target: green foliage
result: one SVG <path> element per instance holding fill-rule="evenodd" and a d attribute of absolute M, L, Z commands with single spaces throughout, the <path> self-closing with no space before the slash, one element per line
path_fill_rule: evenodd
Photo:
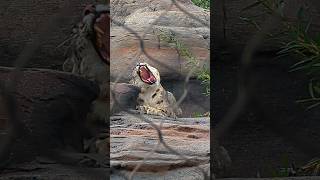
<path fill-rule="evenodd" d="M 283 32 L 276 35 L 281 35 L 285 37 L 279 38 L 280 43 L 284 45 L 278 53 L 279 57 L 292 55 L 296 56 L 300 61 L 291 66 L 291 72 L 296 71 L 303 71 L 308 75 L 310 79 L 309 84 L 309 88 L 310 98 L 302 100 L 297 101 L 297 102 L 309 104 L 308 109 L 310 109 L 320 105 L 320 35 L 318 34 L 312 37 L 310 36 L 308 31 L 311 23 L 311 19 L 308 14 L 308 6 L 301 6 L 297 14 L 297 22 L 288 21 L 283 12 L 284 2 L 283 0 L 258 0 L 253 3 L 249 5 L 241 10 L 244 11 L 257 7 L 261 7 L 265 10 L 264 14 L 278 14 L 282 18 Z M 261 30 L 260 26 L 255 19 L 255 17 L 241 17 L 242 20 L 254 26 L 259 30 Z"/>
<path fill-rule="evenodd" d="M 318 158 L 316 158 L 312 160 L 305 165 L 301 167 L 298 169 L 298 173 L 299 175 L 310 176 L 319 176 L 320 174 L 320 159 Z"/>
<path fill-rule="evenodd" d="M 192 117 L 197 118 L 198 117 L 202 117 L 203 116 L 202 113 L 198 112 L 195 112 Z"/>
<path fill-rule="evenodd" d="M 249 10 L 256 7 L 260 7 L 259 6 L 263 8 L 265 13 L 272 14 L 275 12 L 283 16 L 283 14 L 284 0 L 256 0 L 256 1 L 251 4 L 250 4 L 242 9 L 241 11 L 244 11 Z"/>
<path fill-rule="evenodd" d="M 272 14 L 276 14 L 284 20 L 283 23 L 284 31 L 277 34 L 275 34 L 269 33 L 268 36 L 272 38 L 277 38 L 277 36 L 285 34 L 287 32 L 287 28 L 286 28 L 288 25 L 284 19 L 285 19 L 283 12 L 284 5 L 284 1 L 282 0 L 257 0 L 252 3 L 243 8 L 242 8 L 241 12 L 243 13 L 254 8 L 260 8 L 259 10 L 259 14 L 248 16 L 240 16 L 240 19 L 246 23 L 251 25 L 257 29 L 257 30 L 261 30 L 260 24 L 257 23 L 257 19 L 262 18 L 260 17 L 267 16 Z"/>
<path fill-rule="evenodd" d="M 274 177 L 289 177 L 291 173 L 295 171 L 291 165 L 290 164 L 288 154 L 282 154 L 284 155 L 280 156 L 280 161 L 281 167 L 277 169 L 276 173 Z"/>
<path fill-rule="evenodd" d="M 304 33 L 300 31 L 293 40 L 285 45 L 283 49 L 278 54 L 294 54 L 301 60 L 296 63 L 291 67 L 291 71 L 304 71 L 308 75 L 310 79 L 309 84 L 309 90 L 310 98 L 298 101 L 298 102 L 302 103 L 306 103 L 310 104 L 308 110 L 319 105 L 320 105 L 320 43 L 320 39 L 316 40 L 309 37 Z"/>
<path fill-rule="evenodd" d="M 206 65 L 201 66 L 198 59 L 195 57 L 193 55 L 185 45 L 180 42 L 175 36 L 173 32 L 167 32 L 160 30 L 157 34 L 160 40 L 164 41 L 176 48 L 181 56 L 185 58 L 187 61 L 188 67 L 192 68 L 196 67 L 195 74 L 197 78 L 205 88 L 205 92 L 203 94 L 207 96 L 210 96 L 210 72 L 209 68 L 205 66 Z"/>
<path fill-rule="evenodd" d="M 210 9 L 210 0 L 192 0 L 192 2 L 196 5 L 205 9 Z"/>
<path fill-rule="evenodd" d="M 194 112 L 191 117 L 195 118 L 202 117 L 210 117 L 210 112 L 202 113 L 198 112 Z"/>
<path fill-rule="evenodd" d="M 307 15 L 304 8 L 300 8 L 297 16 L 298 18 L 298 22 L 289 26 L 289 37 L 290 41 L 284 45 L 279 53 L 280 56 L 285 55 L 295 55 L 299 60 L 298 62 L 291 66 L 291 72 L 296 71 L 302 71 L 306 73 L 310 79 L 309 82 L 309 90 L 310 98 L 302 100 L 297 101 L 297 102 L 309 104 L 308 109 L 310 109 L 320 105 L 320 36 L 319 32 L 316 36 L 311 37 L 308 32 L 311 22 L 310 18 Z"/>
<path fill-rule="evenodd" d="M 288 177 L 293 175 L 298 176 L 319 176 L 320 174 L 320 158 L 315 158 L 313 159 L 304 165 L 300 167 L 295 167 L 294 163 L 290 165 L 288 160 L 282 159 L 280 168 L 275 169 L 271 169 L 271 171 L 270 173 L 272 177 Z"/>
<path fill-rule="evenodd" d="M 289 168 L 281 168 L 277 169 L 271 172 L 271 176 L 274 177 L 288 177 L 290 176 L 290 172 L 292 170 Z"/>

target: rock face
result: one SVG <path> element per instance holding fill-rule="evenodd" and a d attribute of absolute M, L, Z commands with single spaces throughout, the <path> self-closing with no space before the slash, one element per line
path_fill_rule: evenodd
<path fill-rule="evenodd" d="M 127 109 L 135 109 L 136 104 L 136 100 L 140 91 L 139 88 L 130 84 L 124 83 L 111 83 L 110 100 L 110 111 L 112 114 Z"/>
<path fill-rule="evenodd" d="M 241 17 L 252 19 L 255 19 L 257 24 L 261 26 L 267 19 L 267 16 L 261 14 L 268 14 L 265 9 L 261 6 L 256 6 L 249 9 L 243 11 L 243 9 L 251 5 L 256 1 L 248 0 L 244 0 L 242 1 L 218 1 L 214 2 L 214 7 L 212 16 L 214 19 L 214 23 L 212 31 L 214 32 L 215 48 L 220 46 L 225 48 L 225 45 L 229 45 L 232 50 L 241 52 L 245 46 L 257 31 L 257 28 L 253 25 L 244 21 Z M 304 8 L 305 12 L 302 14 L 308 14 L 312 20 L 311 24 L 308 31 L 311 35 L 315 35 L 320 30 L 319 28 L 320 16 L 319 18 L 320 5 L 320 1 L 314 0 L 285 0 L 280 2 L 284 3 L 283 4 L 282 9 L 283 14 L 289 22 L 293 22 L 297 21 L 301 8 Z M 258 50 L 264 52 L 262 51 L 278 50 L 279 47 L 283 46 L 283 44 L 274 40 L 273 38 L 265 38 L 261 45 L 263 47 Z M 276 34 L 281 32 L 285 29 L 280 24 L 273 24 L 273 32 Z M 255 16 L 260 15 L 258 18 L 251 18 Z M 217 53 L 219 53 L 220 49 L 217 49 Z"/>
<path fill-rule="evenodd" d="M 185 87 L 185 82 L 180 80 L 176 80 L 178 81 L 171 81 L 163 82 L 162 84 L 165 88 L 167 90 L 171 92 L 175 95 L 176 99 L 179 100 L 183 94 L 186 89 L 187 91 L 187 95 L 184 99 L 181 104 L 181 107 L 183 111 L 183 113 L 181 117 L 195 117 L 196 113 L 203 114 L 204 114 L 209 111 L 210 111 L 210 97 L 204 95 L 201 93 L 205 92 L 205 88 L 201 85 L 199 81 L 195 80 L 191 80 L 187 83 L 187 87 Z"/>
<path fill-rule="evenodd" d="M 136 178 L 160 179 L 164 177 L 167 179 L 203 179 L 205 175 L 209 176 L 210 143 L 209 130 L 210 122 L 209 118 L 179 118 L 175 120 L 168 118 L 162 118 L 154 116 L 145 116 L 141 117 L 133 112 L 129 114 L 122 112 L 111 117 L 110 127 L 111 145 L 111 150 L 110 154 L 111 162 L 111 166 L 115 171 L 123 173 L 129 173 L 135 169 L 139 165 L 137 172 L 134 176 Z M 159 139 L 158 132 L 154 128 L 149 121 L 161 130 L 163 140 L 166 144 L 159 143 Z M 122 179 L 119 173 L 111 174 L 111 178 Z M 229 159 L 228 154 L 227 157 L 220 157 L 220 159 Z M 227 164 L 221 164 L 222 167 Z"/>
<path fill-rule="evenodd" d="M 166 38 L 174 38 L 180 43 L 199 60 L 200 64 L 209 64 L 209 12 L 196 6 L 189 0 L 176 1 L 181 7 L 205 23 L 203 24 L 184 13 L 176 6 L 171 4 L 171 0 L 159 1 L 155 0 L 117 1 L 113 0 L 111 4 L 111 16 L 113 21 L 111 27 L 110 81 L 115 82 L 111 87 L 111 93 L 114 93 L 114 98 L 110 95 L 114 113 L 110 120 L 110 138 L 111 178 L 116 180 L 125 179 L 121 174 L 128 174 L 135 170 L 134 179 L 202 179 L 209 174 L 210 145 L 209 130 L 210 122 L 209 118 L 182 118 L 174 119 L 145 115 L 146 122 L 133 110 L 139 90 L 127 84 L 133 69 L 138 62 L 146 62 L 160 71 L 162 84 L 166 90 L 173 92 L 177 99 L 182 95 L 185 85 L 183 80 L 191 69 L 185 56 L 179 54 L 179 50 L 174 41 L 170 43 Z M 184 112 L 209 111 L 209 98 L 198 98 L 201 90 L 190 97 L 190 92 L 188 96 L 190 103 L 183 102 Z M 160 126 L 165 144 L 159 143 L 158 133 L 152 125 Z M 195 99 L 200 100 L 206 108 L 188 108 L 190 104 L 195 105 Z M 229 156 L 216 159 L 228 159 L 223 162 L 229 162 Z M 139 53 L 141 44 L 143 43 L 143 52 Z M 185 114 L 182 116 L 189 116 L 192 114 Z M 220 163 L 221 167 L 227 164 Z M 199 88 L 194 91 L 201 89 L 194 83 Z"/>
<path fill-rule="evenodd" d="M 12 66 L 15 60 L 25 47 L 28 44 L 39 36 L 43 37 L 40 41 L 41 44 L 29 61 L 28 66 L 30 67 L 56 69 L 61 69 L 61 64 L 63 63 L 65 50 L 68 46 L 64 46 L 61 48 L 57 48 L 68 36 L 74 23 L 78 21 L 81 13 L 86 4 L 92 3 L 96 2 L 94 0 L 66 1 L 47 0 L 45 1 L 13 0 L 15 1 L 0 1 L 0 24 L 1 22 L 0 31 L 0 45 L 1 47 L 0 52 L 1 66 Z M 47 29 L 45 34 L 41 33 L 46 29 Z M 67 12 L 63 9 L 67 6 Z M 60 15 L 60 19 L 55 18 Z M 43 57 L 47 57 L 44 62 Z M 52 28 L 44 28 L 50 26 Z"/>
<path fill-rule="evenodd" d="M 21 77 L 17 83 L 17 87 L 14 91 L 13 94 L 16 99 L 16 104 L 14 113 L 16 117 L 16 122 L 11 118 L 7 104 L 4 97 L 1 98 L 1 106 L 6 107 L 8 111 L 1 110 L 1 115 L 2 127 L 0 127 L 0 137 L 1 142 L 7 142 L 7 151 L 1 153 L 2 163 L 10 158 L 11 162 L 25 162 L 30 161 L 39 155 L 48 155 L 47 153 L 54 148 L 61 149 L 68 147 L 72 147 L 76 152 L 83 152 L 83 144 L 82 139 L 85 133 L 84 126 L 86 115 L 89 110 L 91 102 L 97 97 L 99 90 L 97 85 L 89 81 L 71 74 L 47 70 L 27 69 L 22 71 Z M 8 85 L 13 79 L 12 69 L 0 67 L 0 80 L 2 85 Z M 13 128 L 12 132 L 9 128 Z"/>
<path fill-rule="evenodd" d="M 140 91 L 139 87 L 126 83 L 111 83 L 110 106 L 110 113 L 113 114 L 121 111 L 127 109 L 135 109 L 136 105 L 136 100 Z M 189 88 L 188 94 L 184 99 L 181 105 L 183 112 L 182 117 L 194 117 L 196 112 L 200 114 L 204 114 L 209 111 L 210 103 L 210 98 L 201 94 L 204 90 L 200 83 L 192 79 L 188 84 L 188 90 Z M 175 81 L 167 82 L 161 83 L 165 88 L 174 94 L 177 100 L 180 98 L 183 93 L 185 84 L 181 81 Z"/>
<path fill-rule="evenodd" d="M 146 62 L 158 69 L 163 80 L 182 79 L 190 70 L 185 57 L 181 56 L 174 45 L 160 39 L 159 35 L 161 32 L 166 35 L 174 37 L 180 42 L 202 63 L 209 63 L 209 12 L 202 9 L 196 6 L 190 1 L 178 1 L 179 5 L 188 12 L 206 24 L 205 25 L 194 19 L 183 12 L 174 5 L 170 6 L 172 1 L 168 0 L 164 1 L 150 0 L 127 1 L 122 0 L 118 1 L 111 1 L 111 15 L 113 22 L 111 29 L 111 81 L 127 82 L 132 69 L 137 62 Z M 139 36 L 143 41 L 145 54 L 139 54 L 140 43 Z"/>

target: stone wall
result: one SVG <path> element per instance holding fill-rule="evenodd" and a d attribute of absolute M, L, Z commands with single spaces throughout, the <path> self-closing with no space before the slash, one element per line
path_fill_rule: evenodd
<path fill-rule="evenodd" d="M 255 2 L 255 0 L 226 0 L 222 1 L 215 1 L 213 7 L 212 12 L 213 24 L 212 28 L 214 43 L 216 48 L 223 45 L 227 45 L 233 48 L 241 50 L 244 46 L 257 31 L 257 30 L 254 26 L 247 23 L 240 19 L 240 17 L 252 17 L 256 15 L 261 15 L 263 11 L 262 8 L 257 7 L 244 11 L 240 11 L 244 8 Z M 290 21 L 295 21 L 297 13 L 302 5 L 306 7 L 309 6 L 312 19 L 313 19 L 310 31 L 313 33 L 319 32 L 320 28 L 320 1 L 314 0 L 284 0 L 284 15 L 290 19 Z M 263 43 L 263 50 L 273 50 L 278 47 L 279 44 L 276 44 L 274 40 L 270 40 Z M 266 19 L 267 16 L 262 16 L 257 20 L 258 24 L 262 24 Z M 275 24 L 274 27 L 275 31 L 279 31 L 279 24 Z"/>
<path fill-rule="evenodd" d="M 63 55 L 66 47 L 65 46 L 55 49 L 58 45 L 64 41 L 70 33 L 73 25 L 79 21 L 82 10 L 87 4 L 95 2 L 94 0 L 71 0 L 67 1 L 59 0 L 48 0 L 44 1 L 38 0 L 13 0 L 11 1 L 0 1 L 0 57 L 1 65 L 11 66 L 15 60 L 27 44 L 33 39 L 47 26 L 51 24 L 52 26 L 41 41 L 41 43 L 33 55 L 28 66 L 47 68 L 60 69 L 64 59 Z M 54 17 L 60 13 L 65 13 L 65 15 L 58 19 Z M 68 8 L 62 12 L 61 12 L 66 3 Z"/>

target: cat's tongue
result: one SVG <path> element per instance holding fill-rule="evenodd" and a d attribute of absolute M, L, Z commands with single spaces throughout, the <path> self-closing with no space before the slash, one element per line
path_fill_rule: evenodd
<path fill-rule="evenodd" d="M 152 75 L 146 80 L 149 81 L 151 83 L 155 83 L 156 82 L 156 78 Z"/>
<path fill-rule="evenodd" d="M 142 77 L 144 80 L 148 80 L 150 77 L 150 75 L 148 71 L 145 67 L 141 67 L 140 70 L 141 79 Z"/>
<path fill-rule="evenodd" d="M 146 67 L 142 66 L 141 68 L 140 66 L 140 75 L 143 80 L 143 81 L 148 82 L 152 84 L 156 82 L 156 79 L 152 73 L 150 72 L 149 71 Z"/>

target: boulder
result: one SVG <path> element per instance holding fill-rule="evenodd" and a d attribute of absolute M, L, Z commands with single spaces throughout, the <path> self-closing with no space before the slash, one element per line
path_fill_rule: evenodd
<path fill-rule="evenodd" d="M 66 45 L 60 46 L 62 42 L 67 39 L 75 22 L 79 21 L 79 16 L 82 12 L 84 7 L 88 4 L 97 2 L 94 0 L 64 1 L 49 0 L 43 1 L 17 0 L 11 1 L 0 1 L 0 45 L 1 47 L 0 52 L 1 66 L 13 66 L 20 53 L 34 41 L 38 42 L 37 38 L 40 37 L 40 44 L 28 62 L 28 67 L 39 68 L 57 69 L 62 70 L 61 65 L 64 60 L 64 56 L 65 50 L 69 47 Z M 46 60 L 42 59 L 46 56 Z"/>
<path fill-rule="evenodd" d="M 6 107 L 7 111 L 1 109 L 1 121 L 5 122 L 0 126 L 0 137 L 1 142 L 7 142 L 1 144 L 6 151 L 2 151 L 1 158 L 1 162 L 5 162 L 10 159 L 10 163 L 19 162 L 28 162 L 33 160 L 36 156 L 43 155 L 50 155 L 51 149 L 60 149 L 71 148 L 78 152 L 83 152 L 83 138 L 86 133 L 84 126 L 87 113 L 90 109 L 91 102 L 98 96 L 99 90 L 98 86 L 94 83 L 72 74 L 49 70 L 33 69 L 23 69 L 17 82 L 16 87 L 11 94 L 16 101 L 12 109 L 9 108 L 5 96 L 1 98 L 1 106 Z M 13 68 L 0 67 L 0 79 L 1 85 L 7 86 L 13 79 Z M 17 117 L 12 119 L 12 113 Z"/>
<path fill-rule="evenodd" d="M 200 61 L 200 64 L 209 64 L 209 43 L 210 39 L 209 20 L 210 12 L 196 6 L 190 1 L 178 1 L 181 7 L 206 24 L 205 25 L 194 19 L 183 12 L 174 5 L 169 8 L 171 1 L 165 1 L 161 2 L 153 0 L 149 1 L 143 1 L 118 1 L 114 3 L 111 2 L 111 14 L 113 21 L 111 28 L 111 68 L 111 81 L 126 82 L 130 79 L 130 73 L 137 62 L 147 62 L 154 67 L 158 68 L 163 80 L 171 80 L 184 78 L 190 70 L 191 66 L 187 65 L 188 61 L 178 53 L 177 48 L 174 44 L 160 38 L 160 33 L 166 36 L 173 37 L 183 44 L 189 52 Z M 144 53 L 140 53 L 140 43 L 139 38 L 144 41 Z M 168 12 L 164 13 L 167 8 Z"/>
<path fill-rule="evenodd" d="M 255 3 L 253 0 L 244 0 L 242 1 L 215 1 L 212 11 L 215 11 L 212 15 L 214 22 L 212 29 L 214 33 L 215 44 L 215 48 L 220 47 L 217 51 L 217 53 L 221 52 L 221 48 L 225 49 L 226 44 L 232 51 L 241 52 L 245 46 L 259 30 L 252 23 L 246 22 L 241 18 L 254 19 L 256 24 L 260 26 L 268 19 L 268 14 L 263 6 L 256 6 L 243 11 L 243 9 Z M 311 35 L 316 35 L 319 31 L 320 24 L 319 23 L 320 18 L 319 14 L 320 8 L 320 1 L 314 0 L 284 0 L 278 2 L 283 2 L 282 11 L 283 14 L 289 22 L 296 22 L 298 19 L 298 14 L 301 14 L 301 8 L 304 8 L 305 12 L 303 13 L 310 16 L 312 20 L 308 30 Z M 284 27 L 279 23 L 273 23 L 272 31 L 271 32 L 279 35 L 275 37 L 266 37 L 260 45 L 259 51 L 264 52 L 277 50 L 284 45 L 278 40 L 282 33 L 282 35 L 287 35 L 287 33 L 283 33 Z M 287 38 L 283 36 L 281 38 Z"/>
<path fill-rule="evenodd" d="M 180 105 L 183 111 L 182 117 L 195 117 L 196 115 L 205 114 L 210 111 L 210 98 L 202 94 L 205 90 L 203 86 L 198 81 L 194 80 L 189 80 L 187 88 L 188 92 L 186 96 Z M 121 111 L 127 111 L 130 109 L 135 109 L 136 105 L 136 100 L 140 91 L 139 87 L 126 83 L 111 83 L 110 106 L 110 113 L 112 114 L 117 113 Z M 185 83 L 182 81 L 167 81 L 162 83 L 163 87 L 167 90 L 173 93 L 177 100 L 179 100 L 184 92 L 185 88 Z"/>
<path fill-rule="evenodd" d="M 183 112 L 182 113 L 182 117 L 195 117 L 196 115 L 205 114 L 210 111 L 210 96 L 206 96 L 203 94 L 205 91 L 205 87 L 199 81 L 195 80 L 190 80 L 186 85 L 184 81 L 178 80 L 174 81 L 167 81 L 162 83 L 166 90 L 172 92 L 175 96 L 178 101 L 184 93 L 185 89 L 187 91 L 187 95 L 184 98 L 180 106 Z"/>
<path fill-rule="evenodd" d="M 203 179 L 204 175 L 209 175 L 209 165 L 210 153 L 217 155 L 223 155 L 220 153 L 210 152 L 210 119 L 206 117 L 200 118 L 184 118 L 172 119 L 146 115 L 140 116 L 132 111 L 129 113 L 122 112 L 111 117 L 110 126 L 110 136 L 111 146 L 110 159 L 111 167 L 116 170 L 112 173 L 110 178 L 121 179 L 120 173 L 129 173 L 134 170 L 137 165 L 139 165 L 137 172 L 134 176 L 136 178 L 148 177 L 154 179 L 179 179 Z M 223 160 L 218 166 L 228 166 L 230 159 L 227 153 L 221 157 L 215 158 Z M 159 143 L 159 138 L 158 133 L 151 124 L 151 122 L 161 130 L 163 140 L 166 145 Z M 168 145 L 171 149 L 167 148 Z"/>
<path fill-rule="evenodd" d="M 137 11 L 139 9 L 144 9 L 148 11 L 155 11 L 164 10 L 168 7 L 169 7 L 172 2 L 171 0 L 165 0 L 161 1 L 153 0 L 134 0 L 130 1 L 120 0 L 111 0 L 111 10 L 112 8 L 111 18 L 115 20 L 121 24 L 124 24 L 125 22 L 126 17 Z M 188 10 L 199 10 L 200 8 L 196 6 L 194 6 L 191 0 L 179 0 L 176 2 L 181 3 L 183 3 Z M 173 10 L 176 7 L 172 7 Z"/>
<path fill-rule="evenodd" d="M 110 110 L 111 114 L 125 110 L 131 109 L 135 109 L 136 104 L 136 100 L 140 91 L 141 90 L 137 87 L 133 85 L 125 83 L 111 83 L 110 100 Z"/>

